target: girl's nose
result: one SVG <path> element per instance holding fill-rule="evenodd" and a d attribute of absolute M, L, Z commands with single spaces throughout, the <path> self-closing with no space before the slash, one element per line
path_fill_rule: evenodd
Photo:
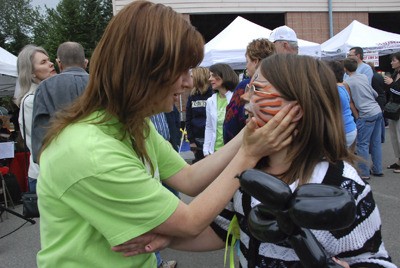
<path fill-rule="evenodd" d="M 246 103 L 249 102 L 249 92 L 244 92 L 246 93 L 242 94 L 240 98 L 242 103 Z"/>

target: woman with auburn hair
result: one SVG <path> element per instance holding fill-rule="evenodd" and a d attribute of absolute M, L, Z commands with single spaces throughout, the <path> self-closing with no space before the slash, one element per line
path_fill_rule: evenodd
<path fill-rule="evenodd" d="M 248 44 L 245 55 L 246 59 L 246 70 L 250 78 L 242 80 L 237 86 L 233 93 L 233 95 L 226 109 L 226 113 L 223 128 L 224 143 L 226 144 L 228 142 L 237 135 L 246 124 L 246 118 L 244 112 L 244 105 L 241 101 L 241 97 L 244 93 L 246 87 L 250 81 L 250 79 L 254 74 L 262 59 L 269 57 L 267 56 L 273 55 L 276 51 L 274 43 L 265 38 L 258 38 L 260 39 L 255 39 Z"/>
<path fill-rule="evenodd" d="M 204 44 L 202 36 L 182 15 L 163 5 L 144 1 L 134 1 L 121 10 L 109 23 L 91 58 L 89 82 L 85 91 L 73 104 L 57 114 L 45 139 L 40 158 L 41 173 L 38 188 L 39 208 L 41 216 L 41 247 L 37 259 L 38 267 L 157 267 L 155 254 L 148 254 L 127 258 L 111 249 L 151 230 L 161 234 L 179 237 L 196 236 L 204 230 L 225 206 L 239 186 L 238 181 L 233 179 L 236 174 L 254 166 L 261 156 L 273 152 L 290 143 L 295 125 L 291 123 L 297 109 L 289 107 L 283 110 L 273 122 L 259 129 L 254 122 L 249 123 L 243 134 L 209 158 L 190 166 L 180 156 L 157 132 L 148 117 L 158 113 L 172 111 L 174 103 L 185 89 L 191 87 L 190 69 L 198 65 L 203 58 Z M 161 184 L 161 181 L 180 192 L 197 197 L 189 204 L 185 204 Z M 264 139 L 274 141 L 267 144 Z"/>
<path fill-rule="evenodd" d="M 383 244 L 381 232 L 381 222 L 378 209 L 373 198 L 370 186 L 361 179 L 354 167 L 357 158 L 347 148 L 342 117 L 341 107 L 334 75 L 325 62 L 306 56 L 300 56 L 289 54 L 277 54 L 263 60 L 243 96 L 246 103 L 245 108 L 249 121 L 255 120 L 260 127 L 270 123 L 284 106 L 297 103 L 301 110 L 292 120 L 298 122 L 295 137 L 290 145 L 266 156 L 257 163 L 257 169 L 274 176 L 287 184 L 292 191 L 303 184 L 322 184 L 340 187 L 349 192 L 354 198 L 356 206 L 355 220 L 349 227 L 334 231 L 310 230 L 325 250 L 328 256 L 344 267 L 380 267 L 395 268 Z M 152 249 L 160 244 L 167 244 L 174 249 L 190 251 L 203 251 L 219 249 L 225 246 L 228 230 L 240 230 L 238 252 L 240 267 L 303 267 L 296 252 L 284 238 L 273 243 L 258 241 L 249 231 L 248 221 L 250 210 L 261 202 L 240 189 L 236 191 L 232 200 L 226 208 L 205 231 L 194 239 L 186 239 L 158 237 L 141 248 L 139 244 L 136 251 Z M 274 231 L 269 230 L 265 233 L 275 235 Z M 265 203 L 266 207 L 275 205 Z M 263 195 L 260 187 L 258 194 Z M 284 208 L 286 204 L 279 204 Z"/>
<path fill-rule="evenodd" d="M 190 93 L 187 103 L 186 108 L 186 125 L 187 137 L 190 143 L 191 150 L 193 151 L 195 158 L 194 163 L 204 158 L 203 151 L 204 135 L 205 131 L 206 117 L 206 103 L 208 98 L 212 95 L 212 91 L 210 87 L 208 79 L 210 75 L 208 68 L 204 67 L 196 67 L 191 70 L 193 83 L 193 88 Z"/>

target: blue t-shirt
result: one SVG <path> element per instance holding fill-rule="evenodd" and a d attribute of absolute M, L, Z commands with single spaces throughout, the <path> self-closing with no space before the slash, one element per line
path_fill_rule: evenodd
<path fill-rule="evenodd" d="M 352 112 L 350 108 L 350 97 L 345 87 L 341 86 L 337 85 L 342 109 L 342 115 L 344 123 L 345 133 L 349 133 L 355 130 L 356 126 Z"/>

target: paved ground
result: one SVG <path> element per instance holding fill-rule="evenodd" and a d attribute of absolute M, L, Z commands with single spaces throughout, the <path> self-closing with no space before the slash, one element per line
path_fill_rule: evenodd
<path fill-rule="evenodd" d="M 394 263 L 400 266 L 400 246 L 399 227 L 398 223 L 400 219 L 400 174 L 395 174 L 390 170 L 384 169 L 385 176 L 381 178 L 372 178 L 370 182 L 374 193 L 375 198 L 380 210 L 383 223 L 382 230 L 386 248 L 390 253 L 393 259 Z M 0 268 L 32 268 L 36 267 L 36 254 L 40 247 L 39 238 L 39 219 L 35 225 L 29 223 L 25 224 L 21 228 L 10 235 L 0 239 Z M 180 252 L 172 250 L 166 250 L 161 253 L 165 260 L 174 259 L 178 261 L 178 268 L 223 268 L 223 250 L 207 253 L 196 253 Z M 9 214 L 6 220 L 3 214 L 3 220 L 0 224 L 0 237 L 14 230 L 22 225 L 24 221 L 14 216 Z M 394 161 L 393 151 L 391 147 L 390 140 L 387 135 L 386 143 L 383 146 L 383 163 L 385 167 Z M 185 159 L 191 159 L 192 155 L 190 152 L 183 152 L 182 155 Z M 189 198 L 183 197 L 184 202 L 190 202 Z M 15 211 L 20 211 L 22 206 L 18 206 Z"/>

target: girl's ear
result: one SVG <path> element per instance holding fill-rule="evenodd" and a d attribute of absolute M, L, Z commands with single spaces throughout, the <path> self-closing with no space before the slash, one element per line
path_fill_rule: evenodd
<path fill-rule="evenodd" d="M 299 110 L 297 114 L 292 121 L 293 122 L 297 122 L 301 119 L 303 115 L 303 111 L 301 107 L 299 107 Z"/>

